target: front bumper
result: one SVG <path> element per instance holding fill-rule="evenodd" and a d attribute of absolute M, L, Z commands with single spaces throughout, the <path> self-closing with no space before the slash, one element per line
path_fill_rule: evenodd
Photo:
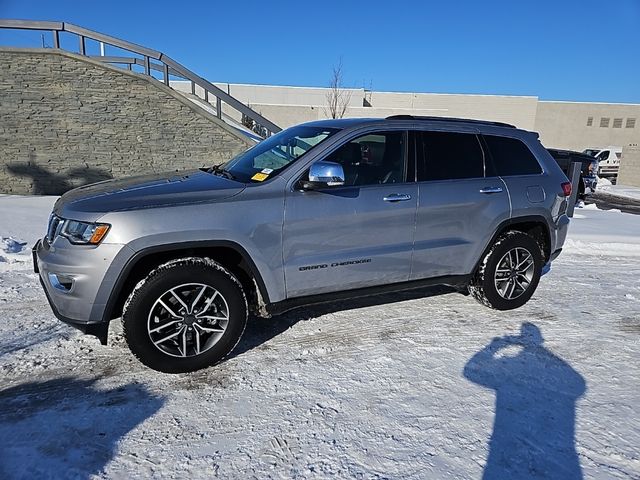
<path fill-rule="evenodd" d="M 102 244 L 98 246 L 73 246 L 66 239 L 58 237 L 51 246 L 42 240 L 38 240 L 32 250 L 35 272 L 39 274 L 40 281 L 53 312 L 58 319 L 86 333 L 96 336 L 105 344 L 108 321 L 103 321 L 106 299 L 102 299 L 99 292 L 104 290 L 103 285 L 113 283 L 106 275 L 112 260 L 121 249 L 123 245 L 109 244 Z"/>

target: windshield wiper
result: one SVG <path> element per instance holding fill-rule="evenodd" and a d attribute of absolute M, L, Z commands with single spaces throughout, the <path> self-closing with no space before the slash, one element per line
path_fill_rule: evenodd
<path fill-rule="evenodd" d="M 236 177 L 230 172 L 222 168 L 221 165 L 214 165 L 206 172 L 222 176 L 231 180 L 236 180 Z"/>

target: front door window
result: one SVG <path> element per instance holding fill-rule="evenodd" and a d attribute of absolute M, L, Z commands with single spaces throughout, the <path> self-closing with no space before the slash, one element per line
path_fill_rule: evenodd
<path fill-rule="evenodd" d="M 329 155 L 325 160 L 341 164 L 344 170 L 346 186 L 364 186 L 368 185 L 402 183 L 406 181 L 405 143 L 406 143 L 404 131 L 390 131 L 367 134 L 350 141 Z"/>

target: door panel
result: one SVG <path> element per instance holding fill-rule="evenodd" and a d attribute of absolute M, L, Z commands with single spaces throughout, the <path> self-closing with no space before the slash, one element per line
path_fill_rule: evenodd
<path fill-rule="evenodd" d="M 439 276 L 469 274 L 475 265 L 496 228 L 501 222 L 509 218 L 509 199 L 506 187 L 499 177 L 427 182 L 421 182 L 418 187 L 420 204 L 417 211 L 416 232 L 411 280 Z M 494 189 L 496 193 L 482 193 L 480 192 Z"/>
<path fill-rule="evenodd" d="M 489 170 L 493 174 L 501 177 L 509 191 L 512 216 L 537 215 L 548 216 L 548 210 L 545 202 L 550 194 L 552 198 L 556 192 L 547 192 L 545 188 L 549 176 L 543 170 L 533 150 L 525 143 L 521 139 L 488 135 L 482 135 L 491 160 Z M 534 134 L 529 134 L 532 146 L 541 150 L 543 155 L 548 155 Z M 560 191 L 560 182 L 554 187 Z"/>
<path fill-rule="evenodd" d="M 405 281 L 409 279 L 417 202 L 417 185 L 405 183 L 356 187 L 344 187 L 308 192 L 293 191 L 287 194 L 285 211 L 283 252 L 287 298 Z"/>
<path fill-rule="evenodd" d="M 497 176 L 485 177 L 485 154 L 476 132 L 468 131 L 451 132 L 435 131 L 412 132 L 412 148 L 415 152 L 418 178 L 419 204 L 417 211 L 415 243 L 411 279 L 467 274 L 471 272 L 498 225 L 510 216 L 509 194 L 503 181 Z"/>

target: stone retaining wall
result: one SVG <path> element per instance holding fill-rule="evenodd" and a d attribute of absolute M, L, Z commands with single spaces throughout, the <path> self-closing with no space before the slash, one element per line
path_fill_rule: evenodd
<path fill-rule="evenodd" d="M 160 82 L 149 77 L 103 64 L 97 61 L 56 49 L 18 49 L 0 48 L 0 193 L 23 194 L 59 194 L 73 187 L 110 178 L 163 171 L 174 171 L 220 163 L 252 145 L 246 137 Z"/>

